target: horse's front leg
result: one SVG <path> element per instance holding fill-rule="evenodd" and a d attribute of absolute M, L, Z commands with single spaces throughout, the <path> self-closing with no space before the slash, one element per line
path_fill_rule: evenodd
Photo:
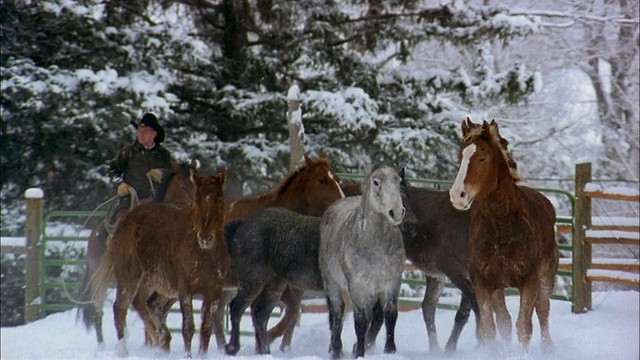
<path fill-rule="evenodd" d="M 520 288 L 520 301 L 518 317 L 516 321 L 516 330 L 521 349 L 525 354 L 529 354 L 529 347 L 532 335 L 532 318 L 534 306 L 538 302 L 539 290 L 538 279 L 533 280 L 529 280 L 525 285 Z"/>
<path fill-rule="evenodd" d="M 373 312 L 369 327 L 366 334 L 365 347 L 367 349 L 374 348 L 377 336 L 384 322 L 384 313 L 383 306 L 381 301 L 377 301 L 373 308 Z"/>
<path fill-rule="evenodd" d="M 257 285 L 245 283 L 240 283 L 238 286 L 237 294 L 231 302 L 229 306 L 231 329 L 229 341 L 225 346 L 225 352 L 229 355 L 236 355 L 240 349 L 240 322 L 243 314 L 251 302 L 255 299 L 262 289 L 262 285 Z"/>
<path fill-rule="evenodd" d="M 327 306 L 329 310 L 329 320 L 331 336 L 330 343 L 329 352 L 332 359 L 339 359 L 342 354 L 342 350 L 343 346 L 341 338 L 341 334 L 343 326 L 343 318 L 345 305 L 342 296 L 341 290 L 337 289 L 329 290 L 329 287 L 325 285 L 327 289 Z"/>
<path fill-rule="evenodd" d="M 397 321 L 398 315 L 398 295 L 400 287 L 399 283 L 397 290 L 389 298 L 385 306 L 384 313 L 386 332 L 386 340 L 384 350 L 384 352 L 388 354 L 396 352 L 395 333 L 395 329 Z"/>
<path fill-rule="evenodd" d="M 511 341 L 512 333 L 512 320 L 510 315 L 506 306 L 504 289 L 499 289 L 501 290 L 494 291 L 492 295 L 492 302 L 494 310 L 499 333 L 505 345 L 509 345 Z"/>
<path fill-rule="evenodd" d="M 212 332 L 214 327 L 216 308 L 221 306 L 222 289 L 218 286 L 214 285 L 208 285 L 209 291 L 206 295 L 205 293 L 202 304 L 201 313 L 200 345 L 199 350 L 199 356 L 203 357 L 207 353 Z"/>
<path fill-rule="evenodd" d="M 225 290 L 221 291 L 221 298 L 218 305 L 214 307 L 213 332 L 215 336 L 216 344 L 218 349 L 223 350 L 226 344 L 226 340 L 224 330 L 224 311 L 226 306 L 230 300 L 230 292 Z"/>
<path fill-rule="evenodd" d="M 496 340 L 496 326 L 494 320 L 492 299 L 490 290 L 485 288 L 481 282 L 475 280 L 474 285 L 479 306 L 480 318 L 480 328 L 479 335 L 481 343 L 490 353 L 490 355 L 497 355 Z"/>
<path fill-rule="evenodd" d="M 426 276 L 426 288 L 424 297 L 421 305 L 423 318 L 427 331 L 429 343 L 429 348 L 431 352 L 440 352 L 440 348 L 437 333 L 435 319 L 435 315 L 438 301 L 444 286 L 443 281 L 439 278 L 430 276 Z"/>
<path fill-rule="evenodd" d="M 183 356 L 190 358 L 191 356 L 191 345 L 193 336 L 195 332 L 195 328 L 193 316 L 192 294 L 186 291 L 180 291 L 179 299 L 182 316 L 182 332 L 185 351 L 185 355 Z"/>
<path fill-rule="evenodd" d="M 373 309 L 375 305 L 375 300 L 371 301 L 363 301 L 352 297 L 354 324 L 356 336 L 356 342 L 353 349 L 353 356 L 356 358 L 364 356 L 365 348 L 365 337 L 373 316 Z M 356 289 L 350 294 L 358 293 Z"/>

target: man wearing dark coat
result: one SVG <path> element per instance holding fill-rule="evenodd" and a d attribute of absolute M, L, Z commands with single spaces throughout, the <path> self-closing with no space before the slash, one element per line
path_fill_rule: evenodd
<path fill-rule="evenodd" d="M 119 198 L 117 206 L 109 213 L 109 223 L 114 224 L 120 211 L 131 207 L 131 195 L 135 190 L 135 194 L 139 200 L 154 196 L 155 186 L 160 180 L 163 170 L 171 170 L 172 157 L 168 150 L 161 145 L 165 138 L 165 133 L 156 116 L 151 113 L 145 113 L 141 120 L 137 123 L 131 120 L 131 124 L 136 128 L 136 140 L 122 149 L 113 159 L 109 161 L 108 174 L 118 184 L 117 189 Z"/>

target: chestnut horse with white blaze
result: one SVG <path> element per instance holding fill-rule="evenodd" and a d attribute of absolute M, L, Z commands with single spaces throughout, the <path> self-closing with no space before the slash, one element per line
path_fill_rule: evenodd
<path fill-rule="evenodd" d="M 532 313 L 535 308 L 540 324 L 543 350 L 551 350 L 553 345 L 549 330 L 550 297 L 553 291 L 558 263 L 558 252 L 555 234 L 555 208 L 545 196 L 533 189 L 518 184 L 519 178 L 515 170 L 509 167 L 507 154 L 499 142 L 497 124 L 484 121 L 481 127 L 469 128 L 466 122 L 462 123 L 463 144 L 459 153 L 460 168 L 450 191 L 450 199 L 455 208 L 470 212 L 469 238 L 470 258 L 470 274 L 475 289 L 480 312 L 479 335 L 481 343 L 495 352 L 496 325 L 493 318 L 495 311 L 500 335 L 506 343 L 511 339 L 511 318 L 504 305 L 504 288 L 515 287 L 520 291 L 520 304 L 516 327 L 518 339 L 523 351 L 528 353 L 532 332 Z"/>

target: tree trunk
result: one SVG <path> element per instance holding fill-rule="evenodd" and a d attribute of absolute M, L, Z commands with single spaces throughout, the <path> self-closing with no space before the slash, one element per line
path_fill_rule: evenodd
<path fill-rule="evenodd" d="M 634 92 L 629 73 L 638 55 L 638 25 L 620 24 L 614 40 L 606 37 L 605 23 L 599 23 L 588 28 L 585 34 L 587 45 L 588 65 L 585 70 L 591 80 L 595 90 L 597 98 L 598 112 L 602 123 L 606 129 L 602 136 L 603 143 L 605 150 L 605 156 L 600 161 L 600 171 L 616 178 L 635 180 L 639 178 L 640 155 L 639 146 L 639 123 L 637 105 L 637 96 Z M 621 15 L 628 19 L 633 19 L 638 10 L 638 4 L 629 5 L 626 0 L 620 0 L 618 4 Z M 603 65 L 610 65 L 610 73 L 603 72 Z M 603 54 L 603 49 L 616 49 Z"/>

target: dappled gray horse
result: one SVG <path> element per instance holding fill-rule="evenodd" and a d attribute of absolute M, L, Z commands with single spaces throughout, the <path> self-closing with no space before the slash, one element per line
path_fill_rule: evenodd
<path fill-rule="evenodd" d="M 373 316 L 374 307 L 377 303 L 383 307 L 387 336 L 384 350 L 386 354 L 396 352 L 394 334 L 398 312 L 397 303 L 405 261 L 405 255 L 402 234 L 398 226 L 402 221 L 405 214 L 401 196 L 400 178 L 394 166 L 386 163 L 374 168 L 363 185 L 361 196 L 349 197 L 338 201 L 328 208 L 323 217 L 320 230 L 319 265 L 323 279 L 328 304 L 331 339 L 329 351 L 332 358 L 339 358 L 342 353 L 342 343 L 341 336 L 345 304 L 342 293 L 348 291 L 353 305 L 355 328 L 357 342 L 354 346 L 354 357 L 364 357 L 365 345 L 365 337 Z"/>

